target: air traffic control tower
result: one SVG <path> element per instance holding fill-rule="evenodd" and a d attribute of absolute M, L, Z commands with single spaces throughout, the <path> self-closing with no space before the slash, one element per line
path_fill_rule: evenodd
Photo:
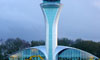
<path fill-rule="evenodd" d="M 43 4 L 42 2 L 41 7 L 45 18 L 46 28 L 46 45 L 42 46 L 39 46 L 26 48 L 22 50 L 10 55 L 9 58 L 9 60 L 99 60 L 99 58 L 94 55 L 91 54 L 87 52 L 76 48 L 65 46 L 57 46 L 57 30 L 59 17 L 61 8 L 62 4 L 61 6 L 60 0 L 43 0 Z"/>
<path fill-rule="evenodd" d="M 57 31 L 59 18 L 61 7 L 62 6 L 60 2 L 60 0 L 43 0 L 43 4 L 42 2 L 41 6 L 44 16 L 46 24 L 46 49 L 48 57 L 48 60 L 55 60 L 55 57 L 53 56 L 55 52 L 55 50 L 57 46 Z"/>

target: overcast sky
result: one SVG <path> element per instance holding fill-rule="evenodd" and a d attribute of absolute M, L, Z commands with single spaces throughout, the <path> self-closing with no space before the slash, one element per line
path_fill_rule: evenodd
<path fill-rule="evenodd" d="M 10 38 L 14 38 L 18 37 L 22 39 L 29 40 L 29 41 L 32 40 L 45 40 L 45 23 L 43 15 L 40 7 L 40 3 L 42 3 L 42 1 L 40 0 L 0 0 L 0 38 L 5 39 Z M 65 37 L 76 40 L 74 39 L 80 38 L 88 40 L 100 41 L 100 0 L 63 0 L 60 2 L 64 5 L 63 6 L 61 13 L 59 22 L 58 37 L 61 38 Z"/>

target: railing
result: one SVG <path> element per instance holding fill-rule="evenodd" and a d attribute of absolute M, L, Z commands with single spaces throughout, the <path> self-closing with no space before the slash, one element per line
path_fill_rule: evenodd
<path fill-rule="evenodd" d="M 42 60 L 45 60 L 39 55 L 36 56 L 30 56 L 29 59 L 24 59 L 27 60 L 32 60 L 33 57 L 36 58 L 34 57 L 38 57 Z"/>

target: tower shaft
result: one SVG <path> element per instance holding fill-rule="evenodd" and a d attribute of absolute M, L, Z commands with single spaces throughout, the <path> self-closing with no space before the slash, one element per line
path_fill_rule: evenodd
<path fill-rule="evenodd" d="M 46 48 L 48 57 L 47 60 L 55 60 L 55 58 L 54 53 L 57 46 L 57 34 L 58 22 L 60 13 L 61 5 L 62 4 L 54 3 L 43 3 L 41 4 L 42 10 L 44 14 L 46 25 Z"/>

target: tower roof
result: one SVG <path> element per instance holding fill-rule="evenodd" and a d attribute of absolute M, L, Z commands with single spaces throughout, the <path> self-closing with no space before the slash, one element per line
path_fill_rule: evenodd
<path fill-rule="evenodd" d="M 60 0 L 44 0 L 42 1 L 51 2 L 60 2 Z"/>

